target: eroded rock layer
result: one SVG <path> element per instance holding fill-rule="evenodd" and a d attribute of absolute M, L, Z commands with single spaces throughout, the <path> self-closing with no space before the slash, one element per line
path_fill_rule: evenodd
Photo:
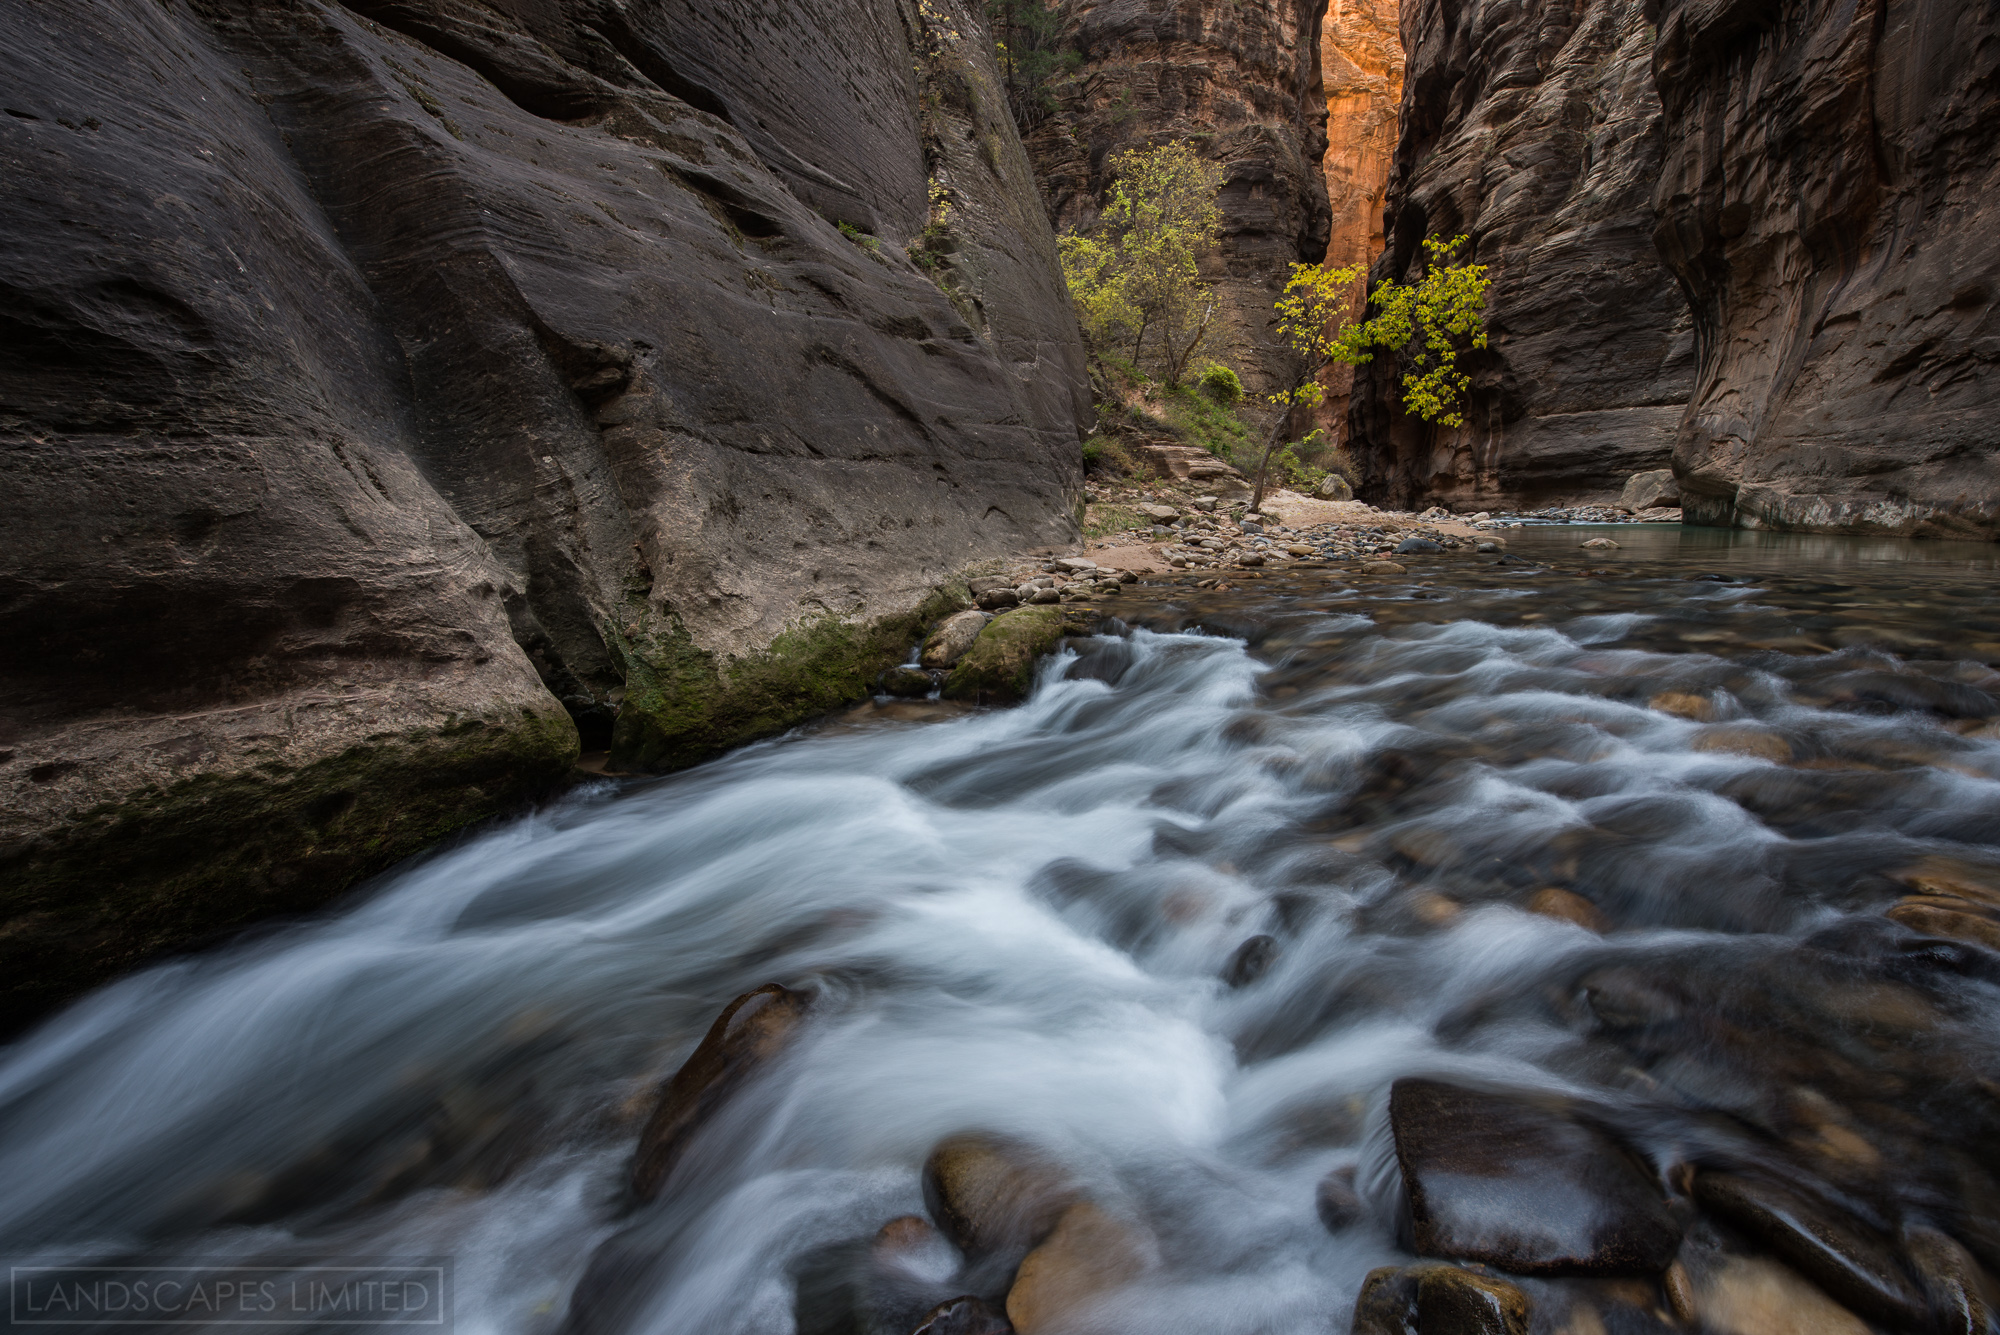
<path fill-rule="evenodd" d="M 1699 383 L 1673 452 L 1687 516 L 1698 522 L 1841 532 L 2000 536 L 1999 377 L 2000 250 L 1994 246 L 1996 189 L 2000 189 L 2000 13 L 1990 6 L 1879 1 L 1689 4 L 1664 4 L 1654 66 L 1665 111 L 1668 147 L 1658 194 L 1660 250 L 1688 291 L 1702 335 Z"/>
<path fill-rule="evenodd" d="M 1370 278 L 1413 278 L 1425 237 L 1471 236 L 1469 258 L 1490 266 L 1489 349 L 1463 361 L 1474 382 L 1462 428 L 1433 428 L 1402 412 L 1395 364 L 1381 356 L 1358 375 L 1349 415 L 1350 447 L 1363 467 L 1368 498 L 1402 504 L 1443 502 L 1464 510 L 1614 499 L 1629 473 L 1664 466 L 1693 376 L 1693 338 L 1685 301 L 1654 252 L 1650 203 L 1663 152 L 1659 104 L 1651 82 L 1652 31 L 1643 0 L 1470 0 L 1416 0 L 1402 8 L 1403 38 L 1409 53 L 1399 143 L 1388 193 L 1388 248 Z"/>
<path fill-rule="evenodd" d="M 820 0 L 777 6 L 650 0 L 351 0 L 51 0 L 1 11 L 0 437 L 9 485 L 0 489 L 1 959 L 13 1019 L 151 953 L 275 909 L 300 908 L 561 776 L 578 750 L 577 723 L 629 764 L 682 764 L 840 701 L 906 648 L 925 595 L 965 560 L 1071 536 L 1088 384 L 1041 204 L 973 16 L 949 0 Z"/>
<path fill-rule="evenodd" d="M 1064 47 L 1081 56 L 1076 70 L 1049 85 L 1055 110 L 1026 140 L 1057 227 L 1086 227 L 1099 211 L 1111 177 L 1109 159 L 1126 150 L 1186 138 L 1225 167 L 1221 250 L 1203 272 L 1215 282 L 1219 323 L 1204 352 L 1236 369 L 1250 388 L 1263 388 L 1272 380 L 1271 305 L 1293 262 L 1317 262 L 1325 255 L 1330 213 L 1322 170 L 1326 116 L 1317 39 L 1326 0 L 1061 0 Z"/>

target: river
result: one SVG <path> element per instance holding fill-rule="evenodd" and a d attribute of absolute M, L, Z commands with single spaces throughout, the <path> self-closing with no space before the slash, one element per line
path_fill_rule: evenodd
<path fill-rule="evenodd" d="M 1510 530 L 1508 555 L 1417 558 L 1405 577 L 1275 571 L 1223 593 L 1139 586 L 1115 601 L 1115 625 L 1047 662 L 1032 700 L 1006 712 L 880 700 L 676 777 L 595 785 L 390 873 L 336 912 L 135 975 L 91 995 L 0 1054 L 0 1251 L 12 1265 L 229 1263 L 283 1274 L 348 1257 L 448 1257 L 459 1333 L 537 1335 L 565 1328 L 721 1335 L 860 1328 L 801 1276 L 894 1217 L 924 1212 L 918 1167 L 939 1138 L 974 1129 L 1033 1141 L 1142 1238 L 1143 1265 L 1088 1329 L 1151 1334 L 1343 1331 L 1364 1274 L 1400 1260 L 1398 1175 L 1385 1112 L 1392 1081 L 1422 1075 L 1586 1099 L 1670 1180 L 1676 1162 L 1758 1162 L 1892 1231 L 1921 1218 L 1987 1257 L 2000 1252 L 2000 954 L 1883 916 L 1899 903 L 2000 926 L 2000 619 L 1993 547 L 1617 527 L 1615 552 L 1578 551 L 1585 529 Z M 662 1200 L 637 1208 L 624 1198 L 626 1166 L 656 1091 L 731 998 L 771 981 L 813 994 L 802 1036 L 723 1107 Z M 912 1283 L 949 1296 L 957 1257 L 941 1245 L 906 1258 Z M 1330 1229 L 1314 1203 L 1320 1182 L 1345 1170 L 1362 1210 Z M 586 1271 L 597 1287 L 587 1321 L 570 1304 Z"/>

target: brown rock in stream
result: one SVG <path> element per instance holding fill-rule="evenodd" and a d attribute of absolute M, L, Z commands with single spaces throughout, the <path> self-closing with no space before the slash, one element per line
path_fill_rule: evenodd
<path fill-rule="evenodd" d="M 1465 1335 L 1528 1335 L 1531 1305 L 1524 1291 L 1503 1279 L 1436 1262 L 1422 1262 L 1402 1269 L 1383 1267 L 1370 1272 L 1364 1282 L 1352 1316 L 1352 1335 Z"/>
<path fill-rule="evenodd" d="M 1079 1197 L 1071 1176 L 1048 1156 L 1024 1142 L 989 1133 L 973 1132 L 949 1137 L 935 1146 L 923 1166 L 922 1183 L 926 1206 L 944 1234 L 970 1258 L 1022 1256 L 1043 1240 Z"/>
<path fill-rule="evenodd" d="M 911 1335 L 1012 1335 L 1014 1328 L 1003 1313 L 976 1296 L 966 1295 L 939 1305 L 927 1314 Z"/>
<path fill-rule="evenodd" d="M 1391 1088 L 1390 1118 L 1411 1215 L 1414 1249 L 1419 1255 L 1479 1261 L 1522 1274 L 1658 1274 L 1672 1259 L 1682 1232 L 1657 1186 L 1630 1151 L 1556 1097 L 1490 1093 L 1427 1079 L 1405 1078 Z"/>
<path fill-rule="evenodd" d="M 1111 1216 L 1086 1199 L 1067 1209 L 1051 1235 L 1024 1258 L 1006 1300 L 1006 1312 L 1016 1331 L 1023 1335 L 1068 1329 L 1078 1313 L 1144 1274 L 1154 1264 L 1149 1242 L 1137 1228 Z"/>
<path fill-rule="evenodd" d="M 1693 1195 L 1700 1205 L 1750 1235 L 1842 1304 L 1865 1317 L 1904 1330 L 1923 1330 L 1928 1322 L 1928 1305 L 1889 1245 L 1861 1223 L 1780 1184 L 1729 1174 L 1702 1171 L 1694 1178 Z"/>
<path fill-rule="evenodd" d="M 929 669 L 947 669 L 953 667 L 970 648 L 991 617 L 985 611 L 967 610 L 946 619 L 924 640 L 919 660 L 923 667 Z"/>
<path fill-rule="evenodd" d="M 694 1136 L 731 1092 L 784 1048 L 811 1007 L 810 996 L 770 983 L 736 999 L 723 1010 L 695 1050 L 664 1086 L 659 1103 L 640 1137 L 631 1172 L 631 1191 L 638 1201 L 654 1200 Z"/>

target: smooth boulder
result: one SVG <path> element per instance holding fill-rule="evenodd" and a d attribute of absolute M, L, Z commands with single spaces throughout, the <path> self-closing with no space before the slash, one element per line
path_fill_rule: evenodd
<path fill-rule="evenodd" d="M 766 1066 L 788 1044 L 811 1009 L 810 995 L 769 983 L 732 1001 L 718 1016 L 699 1045 L 663 1087 L 658 1104 L 642 1132 L 632 1166 L 630 1184 L 633 1197 L 642 1202 L 653 1201 L 690 1143 L 726 1098 L 756 1071 Z"/>
<path fill-rule="evenodd" d="M 1673 1258 L 1682 1231 L 1658 1186 L 1630 1151 L 1599 1127 L 1579 1117 L 1565 1100 L 1542 1095 L 1492 1093 L 1428 1079 L 1406 1077 L 1391 1088 L 1390 1118 L 1411 1216 L 1413 1250 L 1424 1256 L 1484 1262 L 1515 1273 L 1545 1275 L 1659 1274 Z"/>
<path fill-rule="evenodd" d="M 970 1132 L 949 1137 L 934 1146 L 922 1169 L 922 1190 L 927 1209 L 943 1234 L 973 1262 L 994 1261 L 1008 1271 L 1052 1232 L 1066 1211 L 1080 1198 L 1068 1171 L 1034 1146 L 1009 1137 L 983 1132 Z"/>
<path fill-rule="evenodd" d="M 1662 507 L 1677 507 L 1680 503 L 1679 488 L 1671 469 L 1656 469 L 1633 474 L 1626 481 L 1618 503 L 1620 508 L 1634 512 Z"/>
<path fill-rule="evenodd" d="M 1928 1323 L 1928 1303 L 1887 1242 L 1857 1220 L 1782 1184 L 1734 1174 L 1702 1172 L 1694 1178 L 1693 1195 L 1702 1208 L 1736 1226 L 1813 1282 L 1841 1305 L 1864 1317 L 1898 1329 L 1924 1329 Z"/>
<path fill-rule="evenodd" d="M 937 626 L 924 641 L 918 660 L 924 668 L 940 670 L 952 668 L 970 648 L 991 617 L 983 611 L 969 610 L 951 616 Z"/>
<path fill-rule="evenodd" d="M 1064 614 L 1059 606 L 1037 605 L 1004 612 L 985 626 L 947 679 L 942 692 L 947 699 L 1007 705 L 1025 699 L 1032 686 L 1035 663 L 1054 650 L 1064 634 Z"/>

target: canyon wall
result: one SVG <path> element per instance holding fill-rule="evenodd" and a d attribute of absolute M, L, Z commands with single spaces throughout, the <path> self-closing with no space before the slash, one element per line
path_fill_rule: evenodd
<path fill-rule="evenodd" d="M 51 0 L 1 9 L 0 438 L 8 481 L 0 502 L 0 1025 L 143 959 L 271 911 L 298 909 L 564 777 L 584 736 L 626 767 L 682 765 L 850 698 L 903 651 L 936 588 L 970 560 L 1073 537 L 1089 383 L 1041 202 L 973 12 L 955 0 L 806 0 L 781 6 L 665 0 Z"/>
<path fill-rule="evenodd" d="M 1272 304 L 1294 262 L 1319 262 L 1328 245 L 1329 209 L 1322 169 L 1327 109 L 1320 78 L 1318 35 L 1326 0 L 1059 0 L 1063 46 L 1081 59 L 1073 71 L 1050 82 L 1053 111 L 1027 137 L 1027 146 L 1057 228 L 1087 227 L 1097 215 L 1110 182 L 1109 159 L 1123 151 L 1185 138 L 1224 167 L 1222 245 L 1204 269 L 1218 297 L 1218 325 L 1202 354 L 1233 367 L 1253 391 L 1270 385 L 1279 362 L 1271 347 Z"/>
<path fill-rule="evenodd" d="M 1819 531 L 2000 537 L 2000 333 L 1996 195 L 2000 184 L 2000 12 L 1989 6 L 1922 0 L 1776 0 L 1693 4 L 1672 0 L 1662 6 L 1654 66 L 1665 111 L 1668 147 L 1657 196 L 1660 250 L 1688 292 L 1701 336 L 1700 378 L 1673 452 L 1688 516 L 1696 522 Z"/>
<path fill-rule="evenodd" d="M 1327 148 L 1323 161 L 1331 218 L 1325 264 L 1333 267 L 1368 266 L 1385 251 L 1384 211 L 1397 134 L 1405 60 L 1400 38 L 1397 0 L 1331 0 L 1322 28 L 1321 51 L 1322 79 L 1328 102 Z M 1335 442 L 1344 441 L 1354 368 L 1335 362 L 1321 375 L 1325 396 L 1316 418 Z M 1349 317 L 1362 317 L 1366 290 L 1366 277 L 1356 281 Z"/>
<path fill-rule="evenodd" d="M 1644 0 L 1408 0 L 1400 14 L 1409 63 L 1386 213 L 1388 246 L 1370 280 L 1414 278 L 1424 237 L 1471 236 L 1468 258 L 1489 266 L 1488 349 L 1461 359 L 1474 383 L 1460 428 L 1433 428 L 1403 413 L 1394 360 L 1380 356 L 1357 374 L 1349 414 L 1349 447 L 1364 472 L 1363 495 L 1402 506 L 1442 502 L 1464 511 L 1614 498 L 1629 473 L 1666 465 L 1693 376 L 1694 341 L 1686 300 L 1664 269 L 1653 246 L 1651 202 L 1665 146 L 1651 66 L 1653 38 Z"/>

